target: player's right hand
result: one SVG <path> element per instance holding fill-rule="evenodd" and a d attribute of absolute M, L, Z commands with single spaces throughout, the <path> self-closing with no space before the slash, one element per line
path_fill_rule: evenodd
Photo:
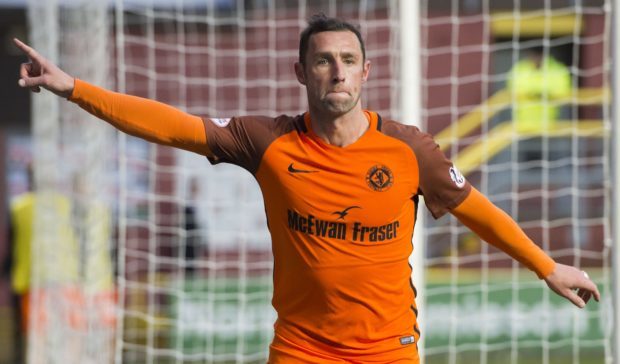
<path fill-rule="evenodd" d="M 43 57 L 35 50 L 16 38 L 13 38 L 15 45 L 25 53 L 29 58 L 30 62 L 21 64 L 20 71 L 20 77 L 18 84 L 22 87 L 29 88 L 34 92 L 40 92 L 41 86 L 59 96 L 67 98 L 71 95 L 74 87 L 74 78 L 64 72 L 54 64 Z"/>
<path fill-rule="evenodd" d="M 596 285 L 585 272 L 570 266 L 557 263 L 554 271 L 546 277 L 544 279 L 548 286 L 559 295 L 567 299 L 580 308 L 584 308 L 592 296 L 598 302 L 600 299 L 600 293 Z"/>

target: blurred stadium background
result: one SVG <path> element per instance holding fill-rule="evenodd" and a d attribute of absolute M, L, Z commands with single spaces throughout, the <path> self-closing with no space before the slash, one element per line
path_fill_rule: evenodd
<path fill-rule="evenodd" d="M 363 99 L 366 107 L 388 117 L 414 124 L 431 133 L 470 181 L 521 224 L 528 234 L 558 261 L 586 269 L 599 286 L 604 300 L 581 311 L 556 297 L 531 273 L 477 238 L 449 216 L 436 221 L 427 216 L 419 222 L 414 279 L 420 293 L 425 363 L 619 363 L 613 293 L 614 214 L 613 175 L 618 162 L 612 155 L 618 123 L 612 108 L 613 70 L 617 68 L 613 38 L 617 4 L 609 0 L 421 0 L 320 0 L 312 1 L 272 0 L 0 0 L 0 64 L 2 116 L 0 134 L 0 258 L 4 262 L 0 284 L 0 363 L 21 362 L 20 339 L 24 342 L 29 363 L 265 363 L 275 314 L 270 306 L 272 263 L 260 192 L 249 174 L 230 166 L 211 167 L 203 157 L 154 145 L 120 134 L 71 104 L 47 93 L 32 95 L 17 88 L 18 67 L 25 59 L 11 43 L 13 36 L 25 40 L 74 76 L 105 87 L 169 103 L 193 114 L 216 117 L 252 114 L 297 114 L 305 110 L 305 93 L 294 78 L 292 66 L 297 57 L 298 37 L 307 17 L 320 11 L 359 23 L 367 43 L 368 57 L 374 66 Z M 26 334 L 20 330 L 10 272 L 16 263 L 9 236 L 10 204 L 30 189 L 28 166 L 32 166 L 37 199 L 30 271 L 30 323 Z M 516 111 L 525 101 L 512 70 L 531 50 L 541 48 L 545 57 L 552 56 L 568 77 L 565 87 L 556 82 L 549 65 L 537 92 L 544 111 L 523 124 Z"/>

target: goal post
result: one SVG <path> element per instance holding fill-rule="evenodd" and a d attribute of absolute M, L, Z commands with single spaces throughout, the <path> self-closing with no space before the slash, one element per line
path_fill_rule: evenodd
<path fill-rule="evenodd" d="M 421 69 L 421 54 L 420 7 L 415 1 L 399 1 L 399 53 L 400 57 L 399 68 L 399 85 L 400 93 L 399 97 L 400 113 L 397 119 L 401 120 L 407 124 L 414 125 L 423 130 L 422 110 L 421 81 L 422 74 Z M 426 329 L 425 322 L 425 294 L 425 264 L 427 240 L 425 227 L 426 223 L 426 213 L 419 211 L 417 213 L 413 241 L 414 251 L 410 259 L 413 268 L 412 279 L 416 288 L 416 304 L 419 314 L 417 320 L 421 332 L 425 333 Z M 422 334 L 418 343 L 418 347 L 421 364 L 425 363 L 425 334 Z M 424 203 L 423 196 L 419 202 L 421 207 Z"/>
<path fill-rule="evenodd" d="M 612 129 L 613 133 L 612 140 L 612 146 L 613 156 L 611 157 L 613 174 L 612 186 L 620 184 L 620 73 L 620 46 L 617 44 L 620 39 L 620 25 L 619 16 L 620 6 L 617 1 L 613 3 L 613 23 L 612 27 L 613 33 L 611 37 L 612 41 L 613 67 L 612 71 L 613 79 L 612 83 L 613 107 L 612 111 L 613 123 Z M 613 363 L 620 363 L 620 193 L 616 188 L 613 192 L 612 227 L 613 237 L 611 242 L 612 246 L 612 305 L 613 329 L 612 333 Z"/>
<path fill-rule="evenodd" d="M 32 363 L 51 362 L 75 363 L 79 362 L 108 363 L 113 359 L 113 341 L 115 325 L 115 296 L 111 243 L 113 223 L 108 182 L 112 177 L 110 165 L 112 146 L 112 129 L 49 92 L 43 92 L 33 97 L 32 112 L 34 189 L 32 201 L 34 214 L 31 253 L 31 272 L 28 293 L 29 299 L 27 360 Z M 29 42 L 39 52 L 77 77 L 108 87 L 109 64 L 107 60 L 108 41 L 107 5 L 102 2 L 76 1 L 69 5 L 60 1 L 28 1 Z"/>

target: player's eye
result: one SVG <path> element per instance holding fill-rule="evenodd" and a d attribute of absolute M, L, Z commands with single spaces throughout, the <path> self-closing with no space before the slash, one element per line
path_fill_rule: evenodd
<path fill-rule="evenodd" d="M 320 65 L 324 65 L 328 64 L 328 60 L 325 58 L 319 58 L 318 60 L 317 58 L 316 64 Z"/>

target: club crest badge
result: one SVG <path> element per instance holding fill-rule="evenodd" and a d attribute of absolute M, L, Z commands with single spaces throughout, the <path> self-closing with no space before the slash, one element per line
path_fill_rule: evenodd
<path fill-rule="evenodd" d="M 376 191 L 381 192 L 388 190 L 393 184 L 394 179 L 392 171 L 386 166 L 382 165 L 375 165 L 369 169 L 366 175 L 366 181 L 369 187 Z"/>

